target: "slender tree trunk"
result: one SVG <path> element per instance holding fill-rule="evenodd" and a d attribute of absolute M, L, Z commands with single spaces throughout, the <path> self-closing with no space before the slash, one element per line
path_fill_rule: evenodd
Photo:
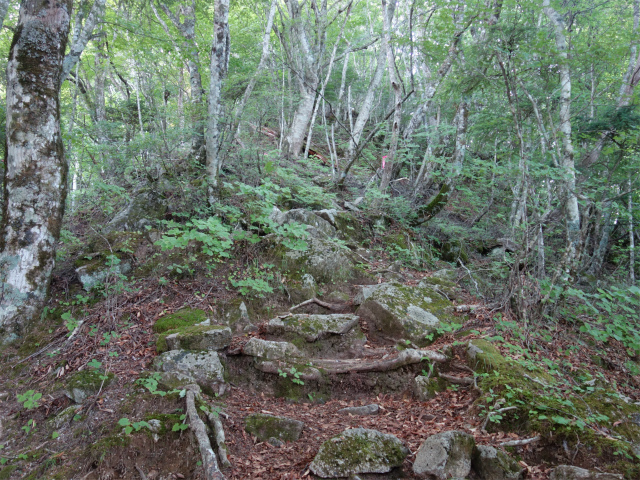
<path fill-rule="evenodd" d="M 208 99 L 208 116 L 206 138 L 206 172 L 208 184 L 208 199 L 211 204 L 216 202 L 218 186 L 218 177 L 221 166 L 220 145 L 220 136 L 222 109 L 221 95 L 222 83 L 227 74 L 229 58 L 230 39 L 228 19 L 229 11 L 229 0 L 216 0 L 215 7 L 215 20 L 213 41 L 211 53 L 210 84 Z"/>
<path fill-rule="evenodd" d="M 59 92 L 64 55 L 69 29 L 72 1 L 44 2 L 37 0 L 24 0 L 21 5 L 19 18 L 11 47 L 7 68 L 6 168 L 4 174 L 4 199 L 0 243 L 0 339 L 5 342 L 14 340 L 24 332 L 25 327 L 39 316 L 45 301 L 55 260 L 55 251 L 60 231 L 66 196 L 68 167 L 64 158 L 59 119 Z"/>
<path fill-rule="evenodd" d="M 551 22 L 555 33 L 556 46 L 558 51 L 561 91 L 560 100 L 559 129 L 562 136 L 562 167 L 564 175 L 564 201 L 566 233 L 566 253 L 562 275 L 565 280 L 569 278 L 579 254 L 580 232 L 580 214 L 578 200 L 576 193 L 576 175 L 574 161 L 574 150 L 572 141 L 571 106 L 571 78 L 568 54 L 568 45 L 562 16 L 550 6 L 550 0 L 543 0 L 543 10 Z"/>
<path fill-rule="evenodd" d="M 0 30 L 1 30 L 8 10 L 9 4 L 9 0 L 0 0 Z"/>
<path fill-rule="evenodd" d="M 635 248 L 634 227 L 633 204 L 633 197 L 631 173 L 629 173 L 628 184 L 628 189 L 629 191 L 627 209 L 628 207 L 629 226 L 628 230 L 629 236 L 629 259 L 630 263 L 629 272 L 629 280 L 631 285 L 634 285 L 636 280 L 635 269 Z"/>
<path fill-rule="evenodd" d="M 75 23 L 73 36 L 69 53 L 65 57 L 63 63 L 62 78 L 62 82 L 66 79 L 76 64 L 79 60 L 81 55 L 92 36 L 94 30 L 97 24 L 101 22 L 104 16 L 106 0 L 95 0 L 85 21 L 82 23 L 82 13 L 83 9 L 78 8 Z"/>

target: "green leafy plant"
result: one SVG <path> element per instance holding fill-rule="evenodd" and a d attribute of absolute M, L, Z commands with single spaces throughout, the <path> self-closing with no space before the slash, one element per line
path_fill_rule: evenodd
<path fill-rule="evenodd" d="M 291 367 L 289 371 L 289 372 L 282 371 L 281 369 L 278 369 L 278 373 L 280 377 L 287 378 L 290 374 L 291 376 L 291 381 L 296 384 L 300 385 L 304 385 L 304 381 L 300 378 L 301 376 L 301 372 L 296 369 L 295 367 Z"/>
<path fill-rule="evenodd" d="M 185 423 L 186 417 L 185 413 L 179 416 L 181 417 L 179 417 L 182 423 L 175 423 L 172 427 L 172 432 L 185 431 L 188 427 L 189 426 Z"/>
<path fill-rule="evenodd" d="M 148 422 L 144 421 L 134 422 L 133 423 L 127 418 L 121 418 L 118 422 L 119 426 L 124 427 L 125 434 L 130 435 L 134 430 L 137 432 L 144 428 L 151 430 L 151 426 Z"/>
<path fill-rule="evenodd" d="M 17 394 L 17 401 L 23 404 L 24 408 L 30 410 L 38 407 L 38 401 L 42 398 L 42 394 L 34 391 L 35 390 L 29 390 L 22 394 Z"/>

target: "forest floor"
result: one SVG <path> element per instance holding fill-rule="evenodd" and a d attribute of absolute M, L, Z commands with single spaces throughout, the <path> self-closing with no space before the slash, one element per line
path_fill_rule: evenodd
<path fill-rule="evenodd" d="M 93 325 L 91 334 L 69 337 L 69 328 L 61 323 L 37 329 L 20 345 L 11 346 L 2 352 L 4 373 L 0 378 L 0 458 L 2 462 L 0 478 L 149 479 L 203 478 L 199 452 L 189 430 L 171 431 L 164 427 L 157 438 L 145 427 L 126 436 L 119 422 L 126 417 L 133 423 L 154 418 L 179 419 L 186 404 L 178 394 L 159 395 L 144 388 L 137 380 L 147 372 L 156 353 L 152 327 L 158 318 L 186 306 L 214 312 L 216 304 L 233 296 L 219 278 L 171 282 L 160 285 L 157 279 L 139 279 L 122 293 L 91 305 L 80 297 L 70 295 L 63 267 L 53 286 L 52 297 L 58 309 L 74 301 L 81 302 L 87 325 Z M 485 422 L 477 403 L 479 393 L 471 386 L 453 385 L 424 402 L 413 397 L 410 384 L 403 393 L 371 394 L 355 374 L 344 376 L 328 401 L 314 401 L 313 394 L 298 403 L 268 396 L 237 385 L 230 385 L 223 397 L 213 398 L 210 403 L 222 411 L 231 467 L 223 472 L 228 479 L 292 479 L 314 478 L 308 468 L 322 442 L 350 427 L 371 428 L 397 436 L 411 450 L 397 478 L 414 478 L 411 468 L 413 457 L 424 439 L 435 433 L 456 429 L 473 434 L 477 443 L 499 447 L 505 442 L 533 437 L 538 432 L 524 432 L 499 423 Z M 623 348 L 610 348 L 605 363 L 595 363 L 597 345 L 590 347 L 568 326 L 557 324 L 545 327 L 553 340 L 537 347 L 552 361 L 564 359 L 617 383 L 619 390 L 634 401 L 640 401 L 640 380 L 625 370 Z M 552 466 L 566 463 L 594 469 L 616 458 L 598 458 L 578 444 L 575 448 L 558 442 L 551 432 L 535 443 L 508 448 L 525 470 L 527 479 L 546 479 Z M 305 425 L 301 439 L 278 447 L 259 441 L 244 431 L 244 416 L 254 412 L 270 413 L 301 420 Z M 479 306 L 460 328 L 441 337 L 430 349 L 452 348 L 454 361 L 465 364 L 465 347 L 470 339 L 496 333 L 497 318 L 492 310 Z M 102 384 L 98 392 L 80 404 L 72 403 L 61 390 L 64 379 L 93 361 L 99 362 L 104 372 L 115 375 L 114 382 Z M 381 413 L 373 416 L 354 416 L 337 413 L 340 408 L 378 403 Z M 34 408 L 27 408 L 17 397 L 29 390 L 43 394 Z M 523 343 L 539 341 L 534 337 L 523 338 L 501 330 L 505 342 Z M 274 313 L 287 310 L 281 298 L 266 299 Z M 459 303 L 483 304 L 466 292 Z M 366 348 L 395 348 L 369 339 Z M 426 272 L 406 271 L 411 278 L 418 279 Z M 384 260 L 371 266 L 371 270 L 385 266 Z M 597 434 L 607 436 L 608 430 L 603 426 Z"/>

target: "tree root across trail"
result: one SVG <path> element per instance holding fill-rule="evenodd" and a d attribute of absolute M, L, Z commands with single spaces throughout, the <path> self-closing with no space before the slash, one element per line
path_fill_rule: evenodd
<path fill-rule="evenodd" d="M 188 385 L 186 388 L 186 400 L 187 412 L 190 427 L 196 437 L 202 458 L 206 480 L 226 480 L 219 468 L 217 460 L 209 439 L 204 422 L 200 419 L 195 406 L 195 398 L 200 392 L 200 387 L 196 385 Z"/>

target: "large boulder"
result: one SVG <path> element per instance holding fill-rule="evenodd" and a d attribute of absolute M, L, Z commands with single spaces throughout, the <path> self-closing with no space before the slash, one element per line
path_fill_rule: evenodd
<path fill-rule="evenodd" d="M 487 480 L 519 480 L 523 479 L 524 470 L 515 459 L 511 458 L 505 453 L 490 446 L 478 445 L 473 453 L 472 462 L 472 466 L 482 479 Z"/>
<path fill-rule="evenodd" d="M 410 340 L 421 348 L 435 341 L 439 333 L 442 323 L 450 323 L 452 319 L 452 304 L 432 289 L 406 286 L 399 283 L 384 283 L 379 285 L 363 286 L 355 302 L 360 304 L 356 313 L 372 322 L 375 329 L 385 336 L 397 339 Z"/>
<path fill-rule="evenodd" d="M 452 478 L 457 479 L 465 479 L 471 471 L 471 461 L 475 443 L 474 437 L 462 431 L 448 431 L 436 434 L 426 439 L 416 453 L 413 470 L 417 475 L 431 475 L 440 480 Z"/>
<path fill-rule="evenodd" d="M 160 355 L 154 359 L 153 366 L 157 371 L 166 372 L 177 372 L 192 378 L 206 391 L 215 391 L 214 387 L 219 384 L 224 383 L 224 369 L 219 359 L 217 352 L 213 351 L 201 352 L 194 352 L 183 350 L 171 350 Z"/>
<path fill-rule="evenodd" d="M 318 477 L 323 478 L 348 477 L 355 474 L 378 473 L 389 473 L 393 468 L 401 466 L 409 451 L 398 438 L 392 435 L 382 433 L 376 430 L 357 428 L 344 431 L 339 435 L 324 442 L 310 466 L 310 470 Z"/>
<path fill-rule="evenodd" d="M 302 314 L 297 314 L 282 318 L 277 317 L 269 321 L 267 325 L 267 333 L 295 344 L 300 350 L 312 356 L 323 356 L 327 354 L 337 357 L 354 357 L 367 341 L 358 324 L 359 317 L 352 314 L 312 315 Z"/>
<path fill-rule="evenodd" d="M 595 472 L 574 466 L 561 465 L 552 470 L 550 476 L 550 480 L 621 480 L 625 477 L 620 474 L 605 473 Z"/>
<path fill-rule="evenodd" d="M 261 441 L 266 441 L 273 438 L 283 441 L 294 441 L 298 440 L 304 427 L 303 422 L 285 417 L 259 413 L 249 415 L 245 419 L 245 430 L 249 433 L 255 436 Z"/>

